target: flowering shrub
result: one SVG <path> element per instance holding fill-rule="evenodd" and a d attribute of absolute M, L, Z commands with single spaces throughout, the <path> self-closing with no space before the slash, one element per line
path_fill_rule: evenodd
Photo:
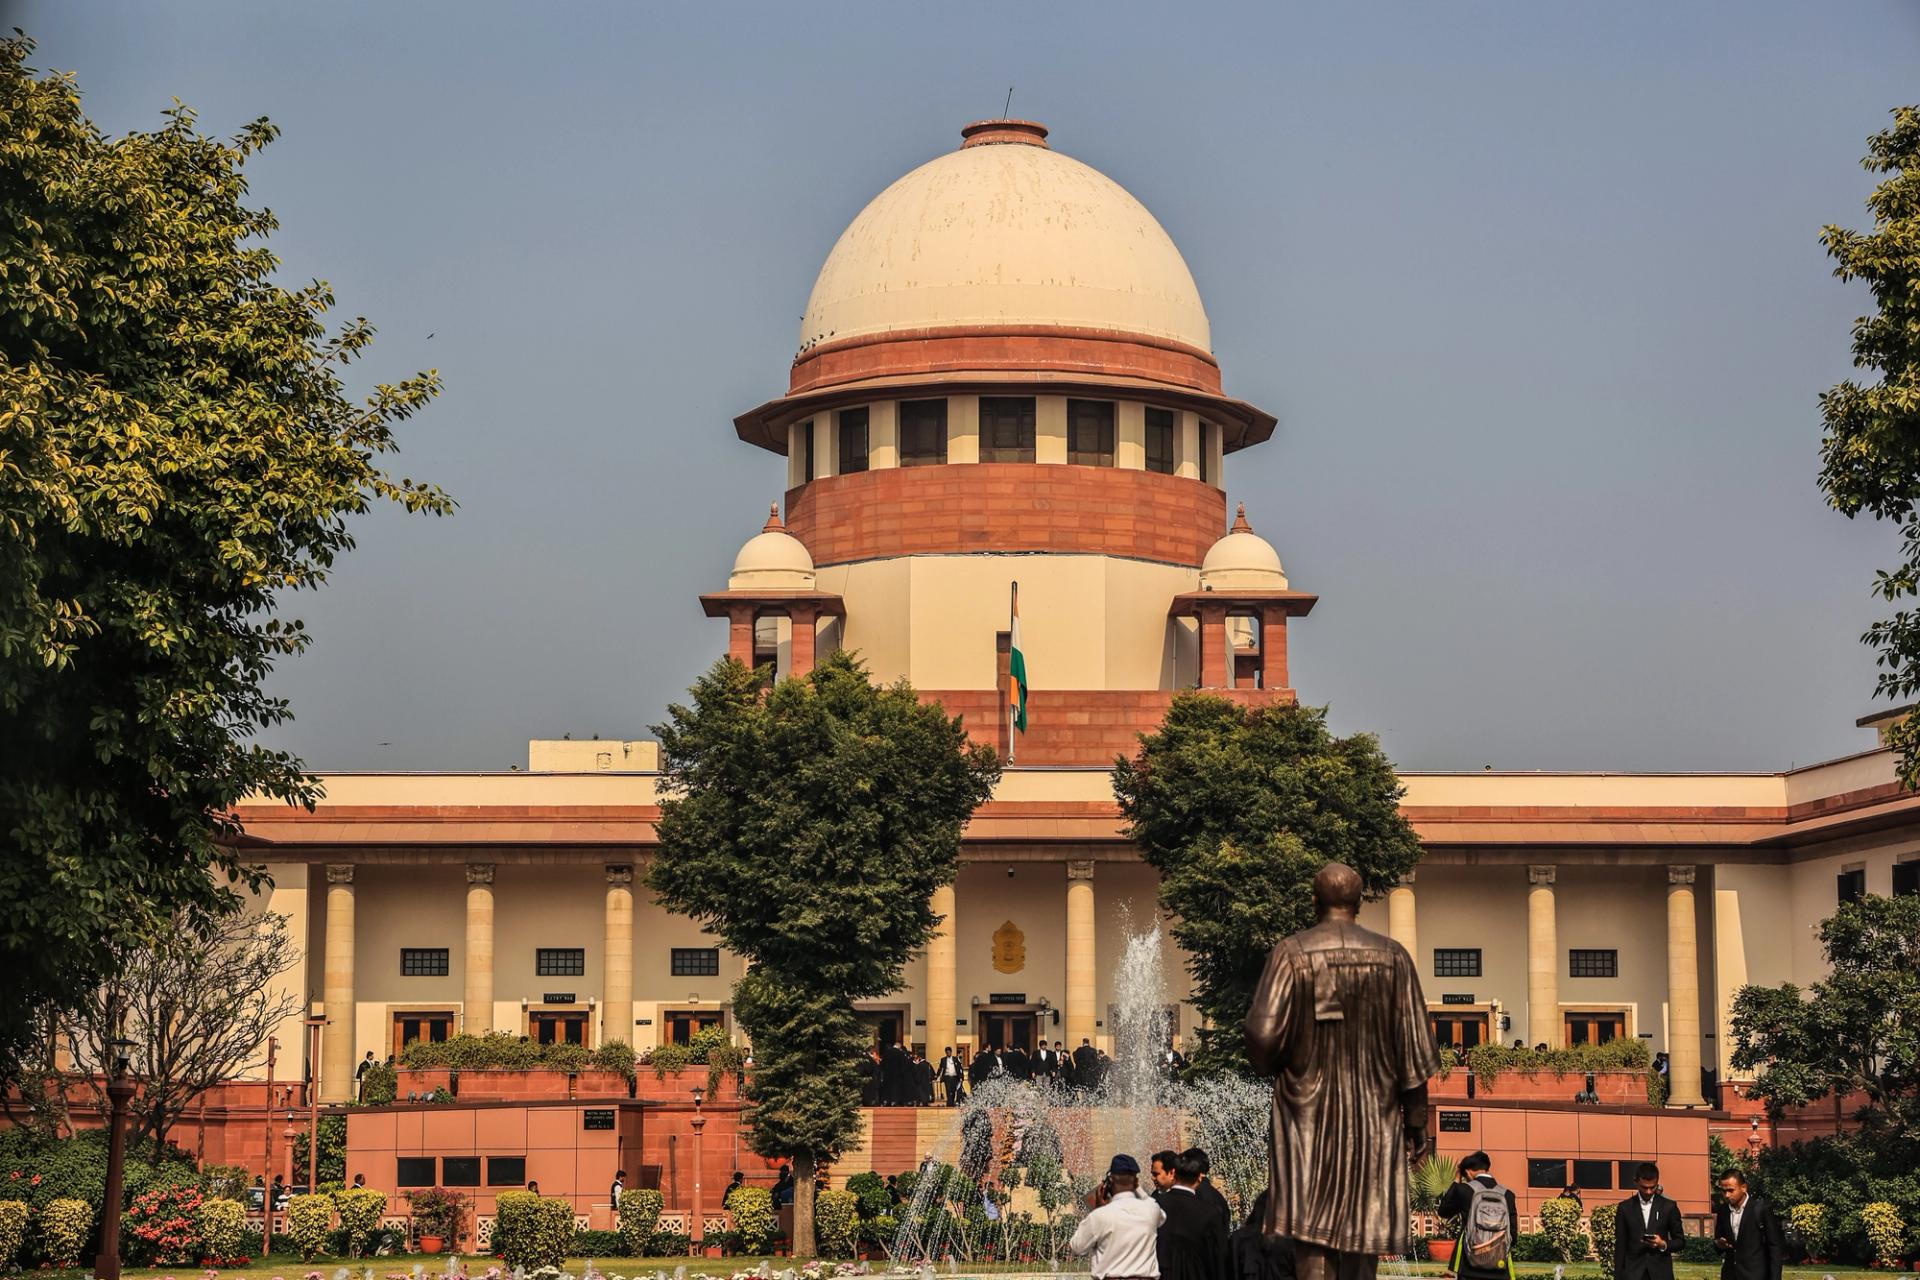
<path fill-rule="evenodd" d="M 858 1197 L 852 1192 L 841 1189 L 830 1189 L 818 1193 L 815 1198 L 814 1216 L 816 1243 L 821 1253 L 839 1257 L 850 1256 L 854 1249 L 857 1218 Z"/>
<path fill-rule="evenodd" d="M 125 1233 L 130 1239 L 132 1255 L 156 1265 L 172 1265 L 197 1261 L 204 1252 L 200 1218 L 204 1195 L 196 1185 L 155 1188 L 135 1196 L 122 1219 Z"/>
<path fill-rule="evenodd" d="M 94 1216 L 92 1206 L 83 1200 L 71 1199 L 56 1199 L 46 1205 L 39 1214 L 39 1231 L 47 1261 L 59 1268 L 77 1268 L 80 1254 L 90 1232 Z"/>
<path fill-rule="evenodd" d="M 574 1230 L 571 1203 L 563 1199 L 542 1197 L 530 1191 L 501 1192 L 496 1198 L 496 1216 L 492 1240 L 508 1267 L 522 1267 L 532 1273 L 549 1266 L 556 1268 L 564 1261 Z"/>
<path fill-rule="evenodd" d="M 334 1201 L 326 1195 L 311 1194 L 292 1197 L 287 1203 L 285 1218 L 285 1230 L 301 1253 L 303 1260 L 310 1260 L 325 1250 L 331 1230 L 334 1207 Z"/>
<path fill-rule="evenodd" d="M 1616 1274 L 1617 1205 L 1605 1204 L 1594 1209 L 1590 1215 L 1589 1224 L 1594 1253 L 1602 1275 L 1607 1280 L 1613 1280 Z"/>
<path fill-rule="evenodd" d="M 1817 1203 L 1801 1203 L 1791 1207 L 1788 1213 L 1788 1226 L 1810 1257 L 1826 1257 L 1827 1231 L 1827 1212 L 1825 1206 Z"/>
<path fill-rule="evenodd" d="M 28 1204 L 18 1200 L 0 1200 L 0 1271 L 11 1270 L 23 1246 L 30 1214 Z"/>
<path fill-rule="evenodd" d="M 408 1193 L 412 1225 L 417 1237 L 436 1236 L 451 1245 L 456 1245 L 463 1236 L 470 1203 L 467 1197 L 459 1191 L 440 1188 L 427 1188 Z"/>
<path fill-rule="evenodd" d="M 199 1225 L 208 1261 L 216 1265 L 234 1265 L 241 1258 L 246 1234 L 246 1207 L 236 1199 L 216 1197 L 204 1200 L 200 1205 Z"/>
<path fill-rule="evenodd" d="M 1877 1201 L 1863 1205 L 1860 1215 L 1865 1232 L 1873 1248 L 1875 1264 L 1882 1268 L 1896 1268 L 1900 1265 L 1904 1226 L 1898 1209 L 1892 1203 Z"/>
<path fill-rule="evenodd" d="M 658 1189 L 643 1189 L 624 1190 L 621 1199 L 619 1230 L 626 1242 L 628 1255 L 633 1256 L 645 1256 L 647 1240 L 654 1232 L 664 1206 L 663 1195 Z"/>
<path fill-rule="evenodd" d="M 748 1253 L 764 1253 L 769 1249 L 776 1230 L 776 1216 L 773 1208 L 771 1192 L 766 1188 L 743 1185 L 731 1193 L 728 1202 L 740 1240 L 741 1251 Z"/>
<path fill-rule="evenodd" d="M 1584 1259 L 1588 1251 L 1588 1242 L 1583 1228 L 1580 1202 L 1567 1197 L 1556 1197 L 1542 1204 L 1540 1216 L 1543 1232 L 1553 1248 L 1559 1262 L 1568 1264 Z"/>
<path fill-rule="evenodd" d="M 361 1256 L 374 1231 L 378 1228 L 388 1200 L 383 1192 L 370 1188 L 346 1188 L 333 1193 L 332 1199 L 347 1237 L 349 1256 Z"/>

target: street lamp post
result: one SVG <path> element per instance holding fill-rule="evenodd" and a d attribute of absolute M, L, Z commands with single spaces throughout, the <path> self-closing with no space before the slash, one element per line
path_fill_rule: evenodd
<path fill-rule="evenodd" d="M 93 1270 L 98 1280 L 120 1280 L 122 1266 L 119 1247 L 124 1177 L 125 1121 L 134 1086 L 129 1074 L 128 1050 L 132 1042 L 117 1038 L 113 1043 L 115 1055 L 107 1090 L 110 1101 L 108 1161 L 103 1202 L 101 1248 Z"/>
<path fill-rule="evenodd" d="M 271 1253 L 273 1232 L 274 1195 L 271 1183 L 274 1171 L 272 1108 L 273 1104 L 274 1072 L 277 1060 L 277 1037 L 269 1036 L 267 1047 L 266 1080 L 263 1127 L 265 1143 L 265 1157 L 263 1169 L 263 1232 L 261 1256 L 263 1260 Z"/>
<path fill-rule="evenodd" d="M 702 1176 L 703 1154 L 703 1132 L 706 1119 L 701 1111 L 705 1090 L 697 1085 L 692 1091 L 695 1112 L 691 1121 L 694 1136 L 691 1241 L 694 1256 L 704 1256 L 704 1209 Z"/>

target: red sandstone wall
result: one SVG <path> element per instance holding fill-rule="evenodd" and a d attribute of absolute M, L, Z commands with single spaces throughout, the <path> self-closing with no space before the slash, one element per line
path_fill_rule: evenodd
<path fill-rule="evenodd" d="M 1016 762 L 1037 765 L 1110 764 L 1119 756 L 1137 753 L 1139 735 L 1157 730 L 1178 691 L 1167 690 L 1115 691 L 1031 690 L 1028 701 L 1029 728 L 1018 740 Z M 1002 693 L 992 690 L 920 690 L 922 700 L 940 702 L 949 715 L 962 715 L 970 738 L 1005 752 L 1007 745 L 1007 714 Z M 1294 700 L 1293 690 L 1221 689 L 1206 691 L 1250 707 Z"/>

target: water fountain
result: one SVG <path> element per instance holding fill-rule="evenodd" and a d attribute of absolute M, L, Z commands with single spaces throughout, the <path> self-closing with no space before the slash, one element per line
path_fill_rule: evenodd
<path fill-rule="evenodd" d="M 1114 977 L 1113 1060 L 1095 1089 L 1081 1089 L 1046 1080 L 1016 1081 L 1001 1075 L 983 1083 L 954 1115 L 952 1125 L 909 1178 L 912 1187 L 889 1252 L 895 1269 L 918 1271 L 944 1261 L 950 1275 L 959 1264 L 1000 1262 L 1056 1273 L 1069 1261 L 1066 1246 L 1089 1194 L 1117 1151 L 1134 1155 L 1144 1167 L 1153 1151 L 1197 1145 L 1210 1152 L 1214 1179 L 1240 1217 L 1267 1182 L 1266 1145 L 1269 1092 L 1265 1085 L 1229 1077 L 1189 1083 L 1170 1081 L 1160 1064 L 1169 1031 L 1161 929 L 1157 925 L 1129 937 Z"/>

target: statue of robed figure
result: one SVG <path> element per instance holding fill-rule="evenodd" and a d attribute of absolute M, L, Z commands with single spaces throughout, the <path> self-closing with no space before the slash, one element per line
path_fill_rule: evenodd
<path fill-rule="evenodd" d="M 1331 862 L 1314 879 L 1316 924 L 1280 942 L 1269 957 L 1244 1027 L 1254 1070 L 1274 1078 L 1269 1190 L 1263 1231 L 1295 1242 L 1298 1280 L 1370 1280 L 1380 1256 L 1401 1254 L 1408 1244 L 1410 1211 L 1407 1161 L 1425 1147 L 1427 1081 L 1440 1065 L 1415 964 L 1400 943 L 1357 925 L 1363 886 L 1356 870 Z"/>

